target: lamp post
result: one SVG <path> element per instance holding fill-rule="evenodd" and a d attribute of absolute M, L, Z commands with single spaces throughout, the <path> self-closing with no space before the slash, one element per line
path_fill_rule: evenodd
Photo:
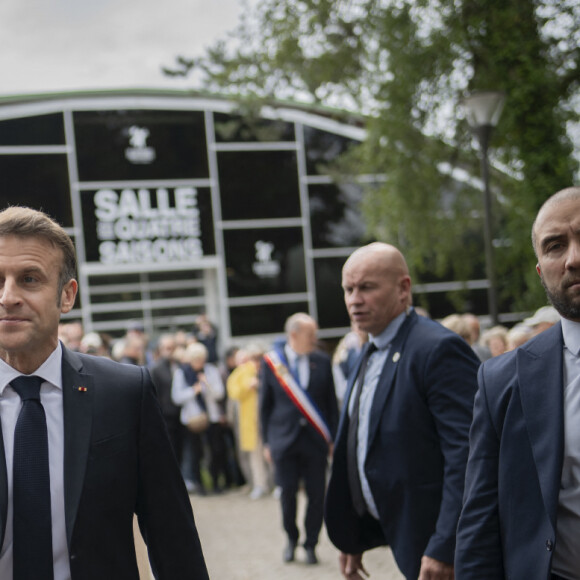
<path fill-rule="evenodd" d="M 467 120 L 479 142 L 481 161 L 481 170 L 483 185 L 484 222 L 484 240 L 486 271 L 488 282 L 488 307 L 493 326 L 498 324 L 497 286 L 493 254 L 492 235 L 492 211 L 491 196 L 489 184 L 489 168 L 488 149 L 490 137 L 494 127 L 497 126 L 505 101 L 505 93 L 490 91 L 473 92 L 467 97 L 463 101 L 467 114 Z"/>

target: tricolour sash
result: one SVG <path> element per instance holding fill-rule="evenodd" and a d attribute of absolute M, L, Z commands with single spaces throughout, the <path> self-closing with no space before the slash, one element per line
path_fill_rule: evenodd
<path fill-rule="evenodd" d="M 274 374 L 279 383 L 287 395 L 307 420 L 326 441 L 329 445 L 333 443 L 329 428 L 316 405 L 308 394 L 297 382 L 290 371 L 285 360 L 275 349 L 264 355 L 264 359 Z"/>

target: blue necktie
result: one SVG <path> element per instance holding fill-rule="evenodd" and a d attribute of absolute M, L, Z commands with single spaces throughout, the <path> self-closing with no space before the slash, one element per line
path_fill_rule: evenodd
<path fill-rule="evenodd" d="M 40 400 L 40 386 L 44 379 L 34 376 L 20 376 L 12 381 L 11 385 L 21 398 L 23 405 L 17 420 L 14 436 L 13 481 L 13 580 L 53 580 L 52 530 L 48 446 L 48 439 L 45 412 Z"/>

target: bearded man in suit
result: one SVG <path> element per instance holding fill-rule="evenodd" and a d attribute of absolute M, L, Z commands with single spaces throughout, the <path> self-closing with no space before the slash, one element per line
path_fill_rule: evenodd
<path fill-rule="evenodd" d="M 44 213 L 27 208 L 12 207 L 0 212 L 0 414 L 2 440 L 0 444 L 0 579 L 5 580 L 139 580 L 133 532 L 133 518 L 136 513 L 156 579 L 206 580 L 208 576 L 187 492 L 173 454 L 153 384 L 146 369 L 70 351 L 58 341 L 59 316 L 72 310 L 77 292 L 76 261 L 73 243 L 67 233 Z"/>
<path fill-rule="evenodd" d="M 458 579 L 569 580 L 580 579 L 580 187 L 570 187 L 551 196 L 540 209 L 532 228 L 532 243 L 537 259 L 537 271 L 551 303 L 561 316 L 561 320 L 515 350 L 485 362 L 478 373 L 479 389 L 475 400 L 473 424 L 470 436 L 470 455 L 467 468 L 464 505 L 458 528 L 456 556 Z"/>

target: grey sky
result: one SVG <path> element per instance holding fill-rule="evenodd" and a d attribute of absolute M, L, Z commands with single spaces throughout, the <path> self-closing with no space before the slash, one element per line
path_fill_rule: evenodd
<path fill-rule="evenodd" d="M 160 71 L 161 65 L 172 65 L 177 54 L 189 56 L 202 54 L 204 48 L 236 26 L 241 8 L 241 0 L 1 0 L 0 5 L 0 95 L 101 88 L 154 87 L 182 88 L 191 84 L 186 80 L 165 78 Z"/>
<path fill-rule="evenodd" d="M 204 48 L 236 27 L 244 3 L 255 4 L 255 0 L 0 0 L 0 96 L 85 89 L 152 88 L 188 88 L 192 86 L 192 79 L 164 77 L 160 66 L 173 64 L 176 55 L 193 56 L 203 54 Z M 569 123 L 569 130 L 575 145 L 576 154 L 580 159 L 580 123 Z M 580 111 L 580 96 L 574 106 Z"/>

